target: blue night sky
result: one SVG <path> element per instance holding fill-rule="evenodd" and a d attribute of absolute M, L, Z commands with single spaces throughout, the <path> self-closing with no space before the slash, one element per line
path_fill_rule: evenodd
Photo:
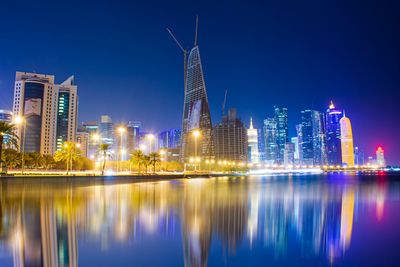
<path fill-rule="evenodd" d="M 55 74 L 57 82 L 61 82 L 70 75 L 75 75 L 80 97 L 79 121 L 98 119 L 101 114 L 110 114 L 115 122 L 141 120 L 147 130 L 161 130 L 165 128 L 180 127 L 183 102 L 183 62 L 181 53 L 166 31 L 169 26 L 187 49 L 193 45 L 195 14 L 200 17 L 199 42 L 212 116 L 213 123 L 220 121 L 221 106 L 225 89 L 229 89 L 227 107 L 237 107 L 239 116 L 248 124 L 250 115 L 254 117 L 256 127 L 260 129 L 263 118 L 272 115 L 274 105 L 286 105 L 289 110 L 290 134 L 294 134 L 294 125 L 300 121 L 300 110 L 310 108 L 325 110 L 330 100 L 334 100 L 338 108 L 344 108 L 352 121 L 355 144 L 371 156 L 378 145 L 383 146 L 390 163 L 400 163 L 400 130 L 398 109 L 400 76 L 400 3 L 396 1 L 261 1 L 257 2 L 245 1 L 97 1 L 22 1 L 3 1 L 0 8 L 0 108 L 11 108 L 15 71 L 35 71 L 39 73 Z"/>

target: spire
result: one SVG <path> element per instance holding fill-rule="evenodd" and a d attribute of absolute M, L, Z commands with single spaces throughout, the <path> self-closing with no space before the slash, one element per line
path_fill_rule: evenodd
<path fill-rule="evenodd" d="M 253 129 L 253 124 L 252 117 L 250 117 L 250 129 Z"/>
<path fill-rule="evenodd" d="M 194 46 L 197 46 L 197 42 L 198 28 L 198 15 L 196 15 L 196 24 L 195 33 L 195 37 Z"/>
<path fill-rule="evenodd" d="M 345 110 L 343 110 L 343 117 L 346 117 Z"/>
<path fill-rule="evenodd" d="M 329 107 L 329 109 L 334 109 L 335 107 L 332 100 L 331 101 Z"/>

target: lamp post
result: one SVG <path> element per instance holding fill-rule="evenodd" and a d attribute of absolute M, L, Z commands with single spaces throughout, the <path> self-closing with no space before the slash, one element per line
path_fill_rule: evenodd
<path fill-rule="evenodd" d="M 149 134 L 146 136 L 149 142 L 149 155 L 152 151 L 153 147 L 152 148 L 154 138 L 155 138 L 154 134 Z"/>
<path fill-rule="evenodd" d="M 126 130 L 125 127 L 121 126 L 117 129 L 120 135 L 120 148 L 118 152 L 119 152 L 118 155 L 117 168 L 117 172 L 121 171 L 120 170 L 120 164 L 121 164 L 120 162 L 122 159 L 123 145 L 122 147 L 123 138 L 123 134 L 124 134 Z"/>
<path fill-rule="evenodd" d="M 24 118 L 25 117 L 20 116 L 16 116 L 14 119 L 14 123 L 17 125 L 21 125 L 22 127 L 22 136 L 21 153 L 21 174 L 25 173 L 24 172 L 24 168 L 25 160 L 24 155 L 25 149 L 25 145 L 26 127 L 26 122 Z"/>
<path fill-rule="evenodd" d="M 195 160 L 197 161 L 198 154 L 197 151 L 197 141 L 200 136 L 200 131 L 198 130 L 194 130 L 192 134 L 194 138 L 195 152 Z M 197 168 L 196 167 L 196 163 L 195 166 L 195 172 Z"/>

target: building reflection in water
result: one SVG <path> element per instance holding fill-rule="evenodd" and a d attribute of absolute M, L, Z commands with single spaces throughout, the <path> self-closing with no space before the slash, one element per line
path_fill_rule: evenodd
<path fill-rule="evenodd" d="M 249 245 L 250 250 L 255 242 L 262 243 L 278 259 L 287 257 L 290 235 L 294 235 L 303 256 L 310 257 L 324 255 L 330 263 L 343 256 L 351 245 L 351 240 L 356 214 L 372 207 L 376 209 L 377 220 L 383 219 L 385 201 L 388 191 L 385 184 L 337 183 L 330 184 L 321 182 L 297 182 L 291 178 L 284 182 L 271 181 L 272 177 L 256 178 L 231 177 L 233 178 L 200 179 L 126 184 L 95 185 L 75 183 L 67 185 L 56 183 L 52 186 L 14 181 L 3 181 L 1 185 L 1 201 L 0 205 L 1 225 L 0 242 L 1 254 L 12 255 L 14 266 L 78 266 L 78 240 L 94 240 L 99 243 L 102 250 L 107 250 L 116 242 L 122 243 L 131 242 L 145 235 L 154 233 L 162 235 L 177 236 L 182 235 L 182 255 L 185 266 L 206 266 L 210 253 L 211 244 L 213 240 L 217 241 L 225 252 L 234 257 L 238 247 Z"/>

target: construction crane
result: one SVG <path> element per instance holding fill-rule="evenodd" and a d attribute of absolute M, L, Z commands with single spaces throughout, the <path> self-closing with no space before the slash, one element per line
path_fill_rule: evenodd
<path fill-rule="evenodd" d="M 228 90 L 225 90 L 225 94 L 223 103 L 222 104 L 222 118 L 225 114 L 225 108 L 226 104 L 227 94 Z"/>
<path fill-rule="evenodd" d="M 182 51 L 184 56 L 184 89 L 186 86 L 186 82 L 187 64 L 187 57 L 188 51 L 185 49 L 183 47 L 180 43 L 176 38 L 172 32 L 169 28 L 166 28 L 166 29 L 175 42 Z"/>

